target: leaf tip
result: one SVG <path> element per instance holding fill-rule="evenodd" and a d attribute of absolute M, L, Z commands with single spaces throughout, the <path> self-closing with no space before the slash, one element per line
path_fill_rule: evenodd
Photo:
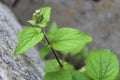
<path fill-rule="evenodd" d="M 14 51 L 14 56 L 15 56 L 19 55 L 15 52 L 17 51 Z"/>

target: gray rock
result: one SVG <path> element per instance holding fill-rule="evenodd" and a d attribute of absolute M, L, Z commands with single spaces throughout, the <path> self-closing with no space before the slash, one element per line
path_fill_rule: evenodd
<path fill-rule="evenodd" d="M 14 6 L 12 5 L 16 4 L 17 1 L 20 1 L 18 0 L 0 0 L 1 1 L 5 3 L 10 6 Z"/>
<path fill-rule="evenodd" d="M 22 28 L 22 27 L 17 21 L 17 20 L 10 10 L 6 6 L 1 3 L 0 4 L 0 80 L 42 80 L 42 77 L 44 73 L 43 68 L 43 60 L 42 62 L 39 58 L 38 51 L 34 48 L 33 48 L 26 53 L 26 54 L 19 56 L 14 56 L 14 51 L 17 41 L 16 32 L 20 31 Z"/>

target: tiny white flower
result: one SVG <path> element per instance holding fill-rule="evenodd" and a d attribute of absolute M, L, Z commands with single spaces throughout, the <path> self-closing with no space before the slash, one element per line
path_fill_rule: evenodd
<path fill-rule="evenodd" d="M 40 12 L 40 10 L 35 10 L 35 14 L 36 13 Z"/>

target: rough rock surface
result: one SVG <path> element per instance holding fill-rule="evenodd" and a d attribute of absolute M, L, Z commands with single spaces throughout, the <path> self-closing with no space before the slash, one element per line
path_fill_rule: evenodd
<path fill-rule="evenodd" d="M 7 7 L 1 3 L 0 4 L 0 80 L 42 80 L 42 77 L 44 73 L 43 70 L 43 64 L 41 60 L 39 58 L 37 50 L 34 48 L 33 48 L 26 53 L 26 54 L 19 56 L 16 57 L 12 54 L 14 54 L 14 50 L 17 42 L 16 33 L 17 32 L 22 29 L 22 27 L 17 21 L 15 17 L 12 13 L 8 8 L 9 7 Z"/>

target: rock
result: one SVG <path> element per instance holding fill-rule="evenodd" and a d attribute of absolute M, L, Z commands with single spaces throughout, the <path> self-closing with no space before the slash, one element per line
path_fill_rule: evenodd
<path fill-rule="evenodd" d="M 0 0 L 10 6 L 13 6 L 15 4 L 17 4 L 15 3 L 19 0 Z"/>
<path fill-rule="evenodd" d="M 22 29 L 22 27 L 18 22 L 14 15 L 12 13 L 8 8 L 9 7 L 7 7 L 1 3 L 0 4 L 0 80 L 42 80 L 42 76 L 44 75 L 43 66 L 43 61 L 39 59 L 39 57 L 37 49 L 35 47 L 30 50 L 25 54 L 20 56 L 14 56 L 14 51 L 17 41 L 16 33 Z"/>

